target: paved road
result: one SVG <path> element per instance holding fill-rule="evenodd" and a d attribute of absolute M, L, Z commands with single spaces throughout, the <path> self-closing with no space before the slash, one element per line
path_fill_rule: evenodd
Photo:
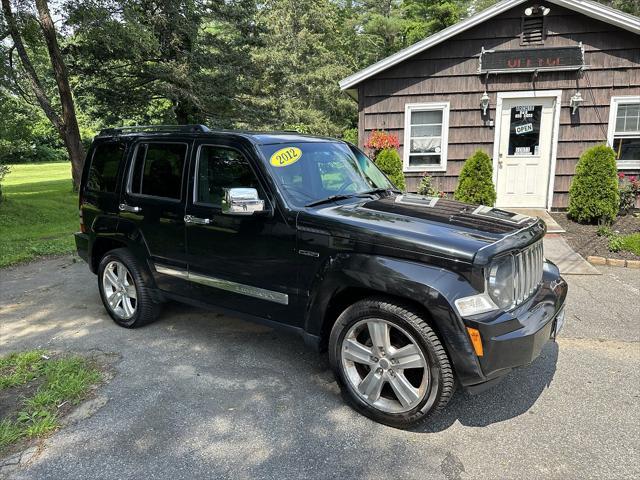
<path fill-rule="evenodd" d="M 39 347 L 62 351 L 119 353 L 113 380 L 99 391 L 108 401 L 96 414 L 59 432 L 46 441 L 44 450 L 28 467 L 13 474 L 16 479 L 82 479 L 347 478 L 458 479 L 481 478 L 640 478 L 640 271 L 603 267 L 601 276 L 571 276 L 567 326 L 557 344 L 549 344 L 533 364 L 510 374 L 499 386 L 475 397 L 457 393 L 447 411 L 416 431 L 402 431 L 376 424 L 350 410 L 341 400 L 324 356 L 307 350 L 297 337 L 216 314 L 173 304 L 168 307 L 159 322 L 145 328 L 131 331 L 117 327 L 107 316 L 99 302 L 95 278 L 84 265 L 67 256 L 0 272 L 0 352 Z"/>

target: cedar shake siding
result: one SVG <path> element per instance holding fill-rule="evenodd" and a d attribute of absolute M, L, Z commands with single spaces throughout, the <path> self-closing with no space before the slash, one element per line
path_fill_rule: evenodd
<path fill-rule="evenodd" d="M 496 129 L 485 125 L 486 118 L 496 120 L 497 92 L 562 90 L 562 95 L 552 208 L 566 208 L 568 204 L 568 191 L 579 156 L 588 148 L 607 141 L 611 96 L 640 96 L 640 36 L 604 22 L 596 20 L 554 4 L 548 4 L 551 11 L 546 18 L 547 34 L 544 45 L 522 47 L 521 42 L 522 14 L 527 6 L 545 3 L 539 1 L 525 3 L 465 31 L 357 84 L 359 111 L 359 140 L 363 146 L 372 130 L 381 129 L 397 135 L 403 152 L 405 104 L 443 102 L 450 103 L 446 172 L 429 172 L 435 179 L 437 187 L 450 194 L 454 191 L 464 161 L 479 148 L 493 158 Z M 570 71 L 540 72 L 535 76 L 531 73 L 478 74 L 479 54 L 483 48 L 500 50 L 557 46 L 575 46 L 581 43 L 584 48 L 587 68 L 584 72 Z M 575 115 L 571 115 L 570 100 L 577 89 L 585 100 Z M 415 191 L 422 172 L 405 172 L 408 190 Z M 488 117 L 483 117 L 479 100 L 486 89 L 490 98 Z M 628 174 L 638 174 L 637 170 L 624 170 Z"/>

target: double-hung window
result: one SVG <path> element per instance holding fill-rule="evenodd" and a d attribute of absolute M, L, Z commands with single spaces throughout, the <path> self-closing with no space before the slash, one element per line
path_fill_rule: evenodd
<path fill-rule="evenodd" d="M 612 147 L 616 153 L 617 163 L 619 169 L 635 169 L 640 168 L 640 96 L 634 96 L 632 97 L 612 97 L 609 121 L 608 142 Z"/>
<path fill-rule="evenodd" d="M 449 102 L 441 103 L 407 104 L 405 108 L 404 153 L 404 171 L 446 171 L 448 131 Z"/>

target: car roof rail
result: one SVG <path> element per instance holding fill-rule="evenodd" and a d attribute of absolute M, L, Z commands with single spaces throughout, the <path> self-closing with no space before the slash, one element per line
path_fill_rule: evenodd
<path fill-rule="evenodd" d="M 188 124 L 184 125 L 146 125 L 130 126 L 114 127 L 103 129 L 99 132 L 98 136 L 110 136 L 131 133 L 143 132 L 156 133 L 205 133 L 210 132 L 210 129 L 206 126 L 202 124 Z"/>

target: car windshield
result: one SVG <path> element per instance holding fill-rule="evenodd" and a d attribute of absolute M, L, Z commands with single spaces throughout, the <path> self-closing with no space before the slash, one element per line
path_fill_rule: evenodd
<path fill-rule="evenodd" d="M 376 190 L 396 189 L 371 160 L 359 150 L 344 143 L 332 142 L 299 142 L 297 143 L 264 145 L 260 147 L 277 182 L 290 202 L 299 207 L 335 197 L 340 198 L 359 195 Z"/>

